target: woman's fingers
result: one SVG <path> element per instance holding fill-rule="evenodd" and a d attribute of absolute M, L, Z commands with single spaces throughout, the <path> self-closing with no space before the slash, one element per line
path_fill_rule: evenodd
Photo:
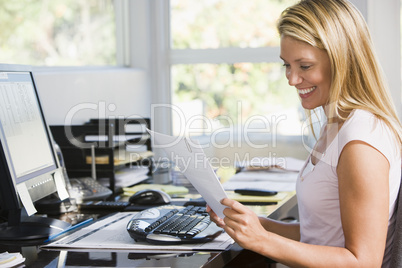
<path fill-rule="evenodd" d="M 209 215 L 211 220 L 212 221 L 218 226 L 222 228 L 225 226 L 224 220 L 217 216 L 217 214 L 213 211 L 209 205 L 206 206 L 206 211 Z"/>

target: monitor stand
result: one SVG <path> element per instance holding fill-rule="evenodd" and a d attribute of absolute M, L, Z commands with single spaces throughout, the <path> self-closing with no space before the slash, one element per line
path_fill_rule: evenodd
<path fill-rule="evenodd" d="M 71 224 L 64 221 L 59 220 L 45 217 L 35 216 L 31 216 L 23 219 L 21 221 L 18 225 L 10 226 L 6 223 L 0 224 L 0 244 L 12 244 L 16 242 L 20 244 L 22 243 L 29 244 L 42 244 L 50 235 L 58 233 L 63 231 L 71 226 Z"/>

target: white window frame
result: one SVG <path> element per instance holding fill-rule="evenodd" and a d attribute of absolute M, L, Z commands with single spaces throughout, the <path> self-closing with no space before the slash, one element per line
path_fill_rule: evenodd
<path fill-rule="evenodd" d="M 170 9 L 170 1 L 166 0 L 156 0 L 150 2 L 151 33 L 151 45 L 152 49 L 151 77 L 153 77 L 151 84 L 153 103 L 172 103 L 172 90 L 170 86 L 170 69 L 172 65 L 179 64 L 198 64 L 207 63 L 214 64 L 244 62 L 250 62 L 254 63 L 261 62 L 280 62 L 279 53 L 279 47 L 245 48 L 228 48 L 206 49 L 171 49 L 170 44 L 170 21 L 169 17 Z M 155 114 L 155 129 L 167 133 L 172 133 L 172 122 L 171 113 L 165 112 L 160 114 Z"/>
<path fill-rule="evenodd" d="M 169 22 L 170 3 L 166 0 L 148 0 L 148 6 L 150 26 L 150 34 L 149 53 L 151 60 L 148 66 L 151 80 L 150 85 L 152 94 L 151 97 L 152 103 L 171 103 L 172 98 L 170 84 L 170 65 L 175 64 L 217 63 L 250 62 L 279 62 L 279 47 L 257 48 L 230 48 L 208 49 L 193 49 L 171 50 L 169 44 L 170 40 L 169 35 Z M 395 103 L 398 114 L 402 117 L 401 87 L 400 38 L 400 1 L 390 0 L 351 0 L 359 9 L 367 20 L 379 58 L 387 78 L 391 93 Z M 172 133 L 171 124 L 172 126 L 171 114 L 167 113 L 155 114 L 155 129 L 168 133 Z M 134 2 L 145 4 L 143 0 L 134 0 Z"/>

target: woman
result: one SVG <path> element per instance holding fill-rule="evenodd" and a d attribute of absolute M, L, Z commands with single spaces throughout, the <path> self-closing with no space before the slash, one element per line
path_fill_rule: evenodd
<path fill-rule="evenodd" d="M 252 211 L 234 200 L 225 199 L 221 202 L 228 207 L 224 211 L 225 218 L 221 219 L 208 207 L 211 219 L 224 229 L 240 246 L 292 267 L 388 267 L 395 223 L 394 208 L 401 179 L 401 150 L 402 130 L 383 78 L 379 65 L 374 55 L 370 37 L 365 21 L 355 7 L 345 0 L 304 0 L 284 11 L 279 19 L 278 28 L 281 38 L 281 55 L 289 84 L 296 87 L 303 107 L 308 111 L 322 106 L 328 121 L 323 126 L 318 140 L 297 180 L 296 190 L 298 199 L 300 223 L 283 223 L 256 216 Z"/>

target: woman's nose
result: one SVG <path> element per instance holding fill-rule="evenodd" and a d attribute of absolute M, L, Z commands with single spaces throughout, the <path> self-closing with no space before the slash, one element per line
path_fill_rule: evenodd
<path fill-rule="evenodd" d="M 287 70 L 286 75 L 287 79 L 290 86 L 294 86 L 301 83 L 302 82 L 302 78 L 297 71 Z"/>

